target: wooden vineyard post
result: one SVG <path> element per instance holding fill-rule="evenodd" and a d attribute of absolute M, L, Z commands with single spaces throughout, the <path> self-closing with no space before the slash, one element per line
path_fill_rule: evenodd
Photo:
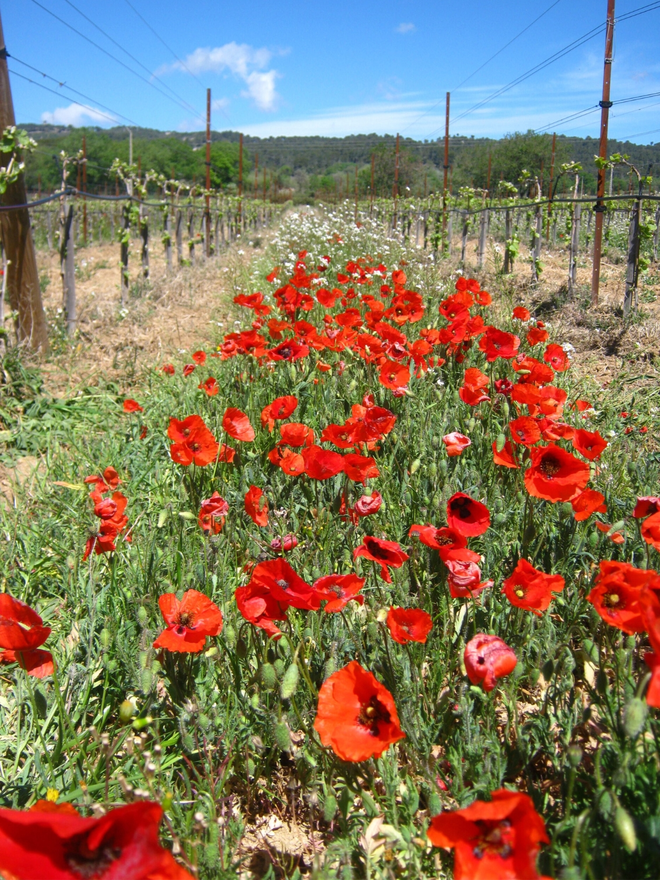
<path fill-rule="evenodd" d="M 600 103 L 601 115 L 599 158 L 603 164 L 606 159 L 607 155 L 608 123 L 609 109 L 612 105 L 610 94 L 615 5 L 615 0 L 607 0 L 607 22 L 602 97 Z M 602 239 L 603 215 L 605 205 L 602 200 L 605 192 L 605 181 L 606 167 L 598 167 L 597 190 L 597 201 L 594 209 L 596 216 L 593 247 L 593 263 L 591 293 L 591 304 L 593 308 L 598 304 Z"/>
<path fill-rule="evenodd" d="M 444 144 L 443 181 L 443 198 L 442 221 L 442 249 L 444 252 L 444 245 L 447 227 L 447 200 L 448 182 L 449 160 L 449 128 L 450 106 L 450 92 L 446 92 L 446 99 L 445 135 Z"/>
<path fill-rule="evenodd" d="M 569 269 L 568 288 L 569 292 L 573 292 L 576 286 L 577 278 L 577 260 L 579 249 L 580 226 L 581 216 L 581 203 L 576 201 L 573 203 L 571 238 L 569 256 Z M 579 176 L 576 175 L 574 194 L 574 198 L 577 198 L 579 183 Z"/>
<path fill-rule="evenodd" d="M 541 204 L 537 204 L 535 214 L 534 243 L 532 250 L 532 284 L 538 283 L 539 277 L 539 265 L 541 253 L 541 245 L 543 226 L 543 214 Z"/>
<path fill-rule="evenodd" d="M 120 304 L 123 309 L 126 305 L 128 296 L 129 276 L 128 266 L 129 256 L 130 228 L 130 201 L 124 204 L 122 210 L 122 224 L 120 254 Z"/>
<path fill-rule="evenodd" d="M 52 227 L 52 213 L 49 209 L 46 212 L 46 230 L 48 249 L 51 252 L 53 248 Z"/>
<path fill-rule="evenodd" d="M 548 199 L 547 215 L 546 236 L 546 242 L 549 241 L 552 210 L 553 190 L 553 182 L 555 162 L 556 144 L 556 133 L 553 133 L 551 156 L 551 161 L 549 178 Z"/>
<path fill-rule="evenodd" d="M 210 177 L 211 167 L 211 89 L 207 88 L 207 95 L 206 134 L 206 171 L 205 224 L 205 254 L 208 260 L 211 255 L 211 224 L 210 201 L 210 191 L 211 181 Z"/>
<path fill-rule="evenodd" d="M 477 260 L 479 268 L 483 268 L 485 263 L 486 249 L 487 219 L 487 209 L 482 209 L 480 216 L 480 222 Z"/>
<path fill-rule="evenodd" d="M 462 239 L 461 244 L 461 265 L 465 267 L 466 261 L 467 243 L 469 227 L 469 215 L 467 209 L 463 213 Z"/>
<path fill-rule="evenodd" d="M 505 208 L 505 248 L 503 270 L 503 274 L 510 274 L 512 270 L 512 263 L 510 251 L 510 243 L 512 239 L 513 231 L 513 218 L 511 208 Z"/>
<path fill-rule="evenodd" d="M 183 243 L 182 239 L 183 225 L 182 209 L 177 209 L 175 223 L 175 235 L 177 254 L 177 263 L 179 267 L 182 265 L 183 257 Z"/>
<path fill-rule="evenodd" d="M 448 213 L 447 230 L 447 253 L 450 257 L 452 253 L 453 224 L 453 220 L 454 212 L 450 210 Z"/>
<path fill-rule="evenodd" d="M 45 352 L 48 347 L 48 330 L 42 303 L 37 262 L 28 208 L 0 212 L 0 231 L 7 265 L 6 286 L 11 309 L 17 316 L 16 327 L 19 344 L 26 344 L 35 350 Z M 7 65 L 7 54 L 0 17 L 0 132 L 16 124 Z M 24 175 L 20 174 L 15 182 L 8 185 L 2 201 L 3 206 L 26 205 L 27 199 Z M 9 153 L 0 154 L 0 166 L 5 167 L 12 157 Z"/>
<path fill-rule="evenodd" d="M 640 227 L 642 212 L 642 181 L 640 177 L 638 198 L 634 201 L 631 214 L 629 231 L 627 264 L 623 308 L 623 318 L 627 318 L 632 310 L 637 310 L 637 290 L 639 270 L 640 235 Z"/>
<path fill-rule="evenodd" d="M 163 210 L 163 236 L 165 245 L 166 267 L 169 274 L 172 270 L 172 245 L 171 226 L 172 222 L 170 212 L 166 206 Z"/>
<path fill-rule="evenodd" d="M 142 269 L 143 278 L 149 278 L 150 271 L 149 260 L 149 215 L 148 210 L 141 205 L 140 228 L 140 234 L 142 241 L 141 253 Z"/>
<path fill-rule="evenodd" d="M 73 336 L 76 329 L 76 303 L 74 225 L 74 206 L 70 204 L 63 228 L 60 255 L 61 274 L 63 283 L 63 310 L 66 317 L 67 331 L 67 336 Z"/>
<path fill-rule="evenodd" d="M 190 265 L 194 267 L 195 259 L 195 244 L 194 240 L 195 232 L 195 221 L 194 208 L 191 207 L 188 217 L 188 233 L 189 239 L 188 248 Z"/>

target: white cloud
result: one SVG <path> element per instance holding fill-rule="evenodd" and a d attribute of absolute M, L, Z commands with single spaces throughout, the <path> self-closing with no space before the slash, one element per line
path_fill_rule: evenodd
<path fill-rule="evenodd" d="M 156 76 L 175 70 L 197 74 L 208 72 L 220 74 L 230 73 L 242 80 L 248 88 L 240 94 L 251 99 L 261 111 L 271 111 L 276 108 L 279 98 L 275 86 L 275 80 L 282 75 L 275 69 L 265 70 L 272 57 L 271 51 L 266 48 L 255 48 L 247 44 L 239 44 L 232 42 L 219 47 L 198 48 L 183 61 L 163 66 L 156 72 Z"/>
<path fill-rule="evenodd" d="M 401 23 L 395 28 L 395 32 L 401 34 L 405 34 L 414 32 L 417 29 L 413 23 Z"/>
<path fill-rule="evenodd" d="M 43 112 L 40 120 L 44 123 L 58 125 L 70 125 L 76 127 L 90 122 L 96 122 L 100 124 L 107 124 L 117 122 L 116 118 L 110 114 L 101 112 L 90 106 L 76 103 L 72 103 L 67 107 L 56 108 L 53 112 Z"/>
<path fill-rule="evenodd" d="M 221 98 L 212 100 L 212 111 L 223 111 L 228 107 L 230 102 L 228 98 L 225 97 Z"/>

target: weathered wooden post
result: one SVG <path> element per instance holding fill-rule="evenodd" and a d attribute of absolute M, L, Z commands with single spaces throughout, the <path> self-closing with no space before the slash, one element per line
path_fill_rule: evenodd
<path fill-rule="evenodd" d="M 62 241 L 60 253 L 61 276 L 63 283 L 63 311 L 66 316 L 67 336 L 73 336 L 76 329 L 76 303 L 75 270 L 74 223 L 74 207 L 71 203 L 66 216 L 62 232 Z"/>
<path fill-rule="evenodd" d="M 127 305 L 129 282 L 129 272 L 128 268 L 130 236 L 130 200 L 123 205 L 122 212 L 122 226 L 120 242 L 120 304 L 123 309 Z"/>

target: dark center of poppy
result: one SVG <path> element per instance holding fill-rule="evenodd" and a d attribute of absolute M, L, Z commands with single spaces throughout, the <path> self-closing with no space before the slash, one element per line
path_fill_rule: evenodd
<path fill-rule="evenodd" d="M 292 351 L 290 347 L 285 346 L 281 348 L 277 351 L 282 358 L 286 359 L 290 357 L 292 353 Z"/>
<path fill-rule="evenodd" d="M 547 456 L 540 462 L 539 468 L 548 479 L 552 479 L 561 469 L 561 465 L 557 458 L 553 456 Z"/>
<path fill-rule="evenodd" d="M 436 535 L 435 539 L 438 545 L 443 546 L 448 546 L 454 543 L 453 539 L 447 535 L 441 536 Z"/>
<path fill-rule="evenodd" d="M 189 448 L 191 452 L 196 453 L 200 451 L 201 447 L 201 445 L 197 442 L 193 442 L 189 444 Z"/>
<path fill-rule="evenodd" d="M 472 512 L 472 501 L 468 498 L 457 498 L 452 501 L 450 507 L 452 515 L 464 520 L 470 519 Z"/>
<path fill-rule="evenodd" d="M 290 584 L 287 580 L 283 579 L 278 579 L 280 580 L 276 580 L 276 584 L 282 589 L 285 590 L 289 589 Z"/>
<path fill-rule="evenodd" d="M 481 860 L 486 854 L 497 855 L 504 859 L 509 858 L 513 852 L 513 848 L 511 844 L 512 832 L 511 822 L 507 819 L 498 822 L 491 820 L 479 820 L 475 821 L 480 833 L 473 850 L 474 857 Z"/>
<path fill-rule="evenodd" d="M 109 842 L 93 850 L 88 847 L 86 835 L 77 835 L 65 843 L 65 861 L 73 876 L 82 880 L 102 880 L 113 864 L 121 855 L 121 849 L 114 847 Z"/>
<path fill-rule="evenodd" d="M 190 629 L 194 627 L 194 615 L 188 612 L 179 612 L 175 619 L 175 627 L 177 634 L 182 635 L 187 627 Z"/>
<path fill-rule="evenodd" d="M 365 544 L 371 556 L 379 560 L 388 561 L 390 557 L 388 550 L 379 546 L 376 542 L 372 541 L 367 542 L 365 538 Z"/>
<path fill-rule="evenodd" d="M 366 705 L 362 705 L 358 718 L 358 722 L 369 730 L 372 736 L 377 737 L 379 734 L 379 725 L 381 722 L 386 724 L 390 722 L 391 716 L 386 707 L 381 703 L 375 694 Z"/>
<path fill-rule="evenodd" d="M 602 601 L 605 606 L 610 608 L 617 607 L 621 604 L 622 598 L 616 593 L 605 593 L 603 597 Z"/>

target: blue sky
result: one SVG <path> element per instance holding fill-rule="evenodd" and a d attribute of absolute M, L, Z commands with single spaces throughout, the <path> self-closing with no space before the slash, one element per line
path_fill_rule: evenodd
<path fill-rule="evenodd" d="M 346 135 L 377 132 L 431 140 L 444 133 L 444 92 L 452 91 L 451 134 L 499 137 L 510 132 L 545 128 L 576 136 L 598 135 L 599 112 L 559 123 L 560 119 L 596 106 L 600 97 L 605 37 L 602 29 L 566 55 L 497 97 L 491 95 L 605 22 L 606 0 L 459 0 L 352 0 L 325 4 L 299 0 L 225 4 L 204 0 L 186 4 L 170 0 L 12 0 L 1 8 L 17 121 L 80 125 L 136 124 L 163 130 L 201 130 L 208 86 L 213 90 L 213 130 L 231 129 L 254 135 Z M 613 101 L 660 91 L 660 5 L 647 0 L 616 0 L 615 56 L 611 83 Z M 610 136 L 645 143 L 660 141 L 660 94 L 653 98 L 621 104 L 610 111 Z M 52 13 L 98 44 L 92 45 L 48 13 Z M 626 14 L 650 5 L 657 8 L 625 20 Z M 54 94 L 20 77 L 18 73 L 53 90 Z"/>

